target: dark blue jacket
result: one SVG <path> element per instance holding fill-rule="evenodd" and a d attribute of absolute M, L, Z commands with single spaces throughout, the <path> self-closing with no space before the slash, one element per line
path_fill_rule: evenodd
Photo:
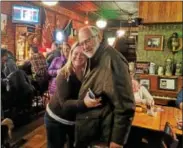
<path fill-rule="evenodd" d="M 181 102 L 183 102 L 183 87 L 178 94 L 177 97 L 176 104 L 179 109 L 179 107 Z"/>

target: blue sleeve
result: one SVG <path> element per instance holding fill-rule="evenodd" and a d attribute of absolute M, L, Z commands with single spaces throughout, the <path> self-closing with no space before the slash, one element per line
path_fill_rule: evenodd
<path fill-rule="evenodd" d="M 177 107 L 179 107 L 180 103 L 183 102 L 183 88 L 178 94 L 176 102 Z"/>

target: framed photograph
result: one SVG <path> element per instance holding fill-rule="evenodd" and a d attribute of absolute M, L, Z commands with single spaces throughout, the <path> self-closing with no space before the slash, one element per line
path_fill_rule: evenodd
<path fill-rule="evenodd" d="M 159 84 L 158 82 L 159 86 L 159 89 L 166 90 L 170 90 L 174 91 L 177 90 L 177 78 L 159 78 Z"/>
<path fill-rule="evenodd" d="M 135 65 L 135 73 L 138 74 L 147 74 L 149 69 L 150 63 L 151 62 L 136 62 Z"/>
<path fill-rule="evenodd" d="M 149 91 L 150 89 L 150 80 L 148 79 L 140 79 L 140 85 L 142 85 L 148 89 Z"/>
<path fill-rule="evenodd" d="M 7 15 L 2 13 L 1 14 L 1 32 L 2 34 L 6 34 L 7 28 Z"/>
<path fill-rule="evenodd" d="M 145 35 L 145 40 L 144 41 L 145 45 L 144 46 L 145 50 L 152 50 L 159 51 L 163 50 L 163 36 L 161 35 Z"/>

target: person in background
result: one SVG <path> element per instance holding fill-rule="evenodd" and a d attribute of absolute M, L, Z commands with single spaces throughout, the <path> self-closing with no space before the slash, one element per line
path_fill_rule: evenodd
<path fill-rule="evenodd" d="M 17 67 L 15 62 L 13 58 L 13 56 L 11 52 L 3 48 L 1 48 L 1 114 L 3 118 L 4 116 L 3 108 L 5 111 L 10 105 L 11 107 L 12 102 L 10 101 L 11 97 L 11 94 L 9 92 L 9 83 L 7 79 L 10 75 L 17 71 L 18 68 Z"/>
<path fill-rule="evenodd" d="M 30 53 L 30 59 L 32 75 L 33 78 L 32 79 L 33 84 L 37 91 L 38 90 L 39 90 L 41 94 L 48 89 L 48 74 L 46 60 L 44 56 L 40 53 L 38 52 L 38 48 L 33 46 L 30 49 L 29 55 Z"/>
<path fill-rule="evenodd" d="M 177 96 L 176 103 L 177 107 L 181 109 L 183 109 L 183 87 L 179 92 Z"/>
<path fill-rule="evenodd" d="M 48 66 L 49 67 L 54 58 L 62 56 L 61 55 L 60 50 L 57 43 L 54 41 L 53 41 L 51 45 L 51 49 L 48 51 L 47 52 L 46 59 Z"/>
<path fill-rule="evenodd" d="M 46 127 L 47 137 L 47 147 L 50 148 L 63 148 L 65 143 L 66 137 L 67 136 L 68 136 L 69 144 L 67 148 L 73 148 L 74 140 L 74 132 L 75 116 L 77 111 L 80 111 L 85 109 L 88 107 L 95 107 L 98 105 L 100 105 L 99 100 L 86 99 L 84 100 L 78 100 L 78 93 L 80 89 L 82 78 L 83 80 L 83 75 L 86 65 L 86 57 L 82 52 L 82 47 L 77 44 L 79 43 L 75 43 L 72 47 L 70 52 L 69 55 L 68 60 L 64 67 L 63 66 L 61 70 L 57 77 L 56 86 L 56 90 L 50 102 L 47 104 L 46 111 L 44 119 Z"/>
<path fill-rule="evenodd" d="M 134 95 L 135 101 L 137 104 L 141 103 L 143 104 L 154 105 L 154 100 L 152 96 L 144 86 L 140 85 L 138 81 L 134 79 L 134 72 L 130 72 L 131 77 L 132 81 L 132 87 Z"/>
<path fill-rule="evenodd" d="M 61 56 L 59 57 L 54 58 L 51 64 L 48 69 L 48 73 L 50 77 L 51 75 L 51 79 L 49 83 L 49 92 L 51 97 L 54 93 L 56 89 L 56 77 L 60 70 L 62 66 L 66 63 L 70 49 L 70 45 L 67 43 L 63 43 L 61 47 L 63 48 L 60 48 Z"/>
<path fill-rule="evenodd" d="M 1 47 L 1 63 L 2 61 L 1 69 L 3 73 L 6 77 L 11 73 L 17 70 L 17 66 L 16 65 L 15 60 L 11 52 L 6 49 L 2 49 Z"/>
<path fill-rule="evenodd" d="M 38 48 L 33 46 L 30 48 L 30 61 L 32 70 L 33 76 L 37 75 L 41 77 L 45 76 L 44 75 L 47 71 L 46 59 L 45 58 L 42 54 L 38 52 Z"/>
<path fill-rule="evenodd" d="M 128 135 L 130 131 L 135 109 L 135 105 L 134 98 L 132 90 L 131 81 L 129 72 L 128 63 L 124 57 L 116 50 L 102 41 L 102 37 L 101 33 L 97 27 L 93 26 L 85 26 L 79 30 L 78 37 L 80 45 L 83 47 L 83 52 L 89 59 L 87 63 L 87 67 L 84 80 L 83 80 L 79 95 L 79 101 L 84 100 L 89 97 L 87 96 L 88 90 L 90 88 L 94 95 L 89 96 L 95 99 L 96 98 L 101 97 L 101 101 L 102 105 L 93 109 L 89 109 L 83 112 L 79 112 L 76 116 L 76 148 L 84 148 L 95 143 L 98 145 L 102 143 L 110 148 L 122 148 L 128 139 Z"/>

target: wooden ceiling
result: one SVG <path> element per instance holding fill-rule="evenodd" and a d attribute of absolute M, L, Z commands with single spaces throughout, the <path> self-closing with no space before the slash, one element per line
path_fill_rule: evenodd
<path fill-rule="evenodd" d="M 129 25 L 129 21 L 138 17 L 138 2 L 132 1 L 134 2 L 127 2 L 109 1 L 104 1 L 106 2 L 100 1 L 102 2 L 96 1 L 62 1 L 58 3 L 65 8 L 71 10 L 92 20 L 95 21 L 100 18 L 105 18 L 112 26 L 113 27 L 117 25 L 118 27 L 120 24 L 121 21 L 122 23 L 121 22 L 122 27 L 123 25 L 125 26 Z"/>

